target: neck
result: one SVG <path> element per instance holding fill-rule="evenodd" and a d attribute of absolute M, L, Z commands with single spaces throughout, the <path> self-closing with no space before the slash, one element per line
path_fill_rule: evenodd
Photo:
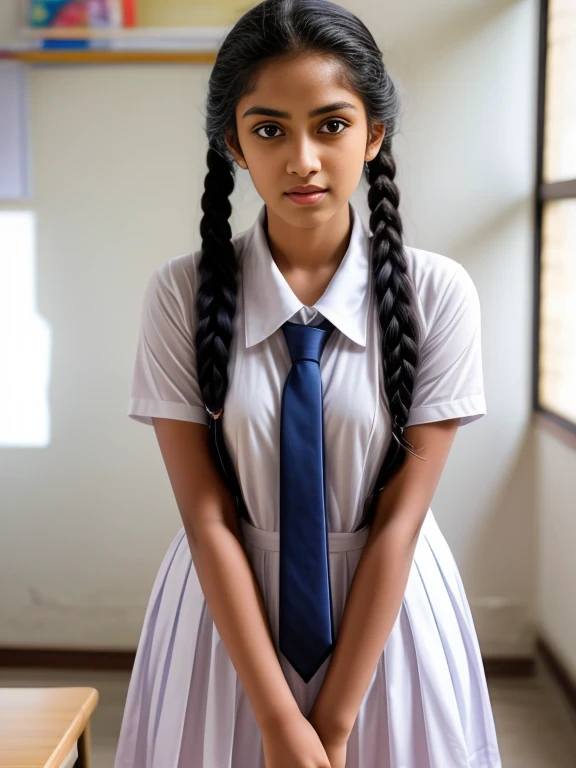
<path fill-rule="evenodd" d="M 320 298 L 339 266 L 348 248 L 352 227 L 350 206 L 347 202 L 334 216 L 324 223 L 311 227 L 294 227 L 279 217 L 267 207 L 264 227 L 271 254 L 278 268 L 298 298 L 305 304 L 311 306 Z"/>

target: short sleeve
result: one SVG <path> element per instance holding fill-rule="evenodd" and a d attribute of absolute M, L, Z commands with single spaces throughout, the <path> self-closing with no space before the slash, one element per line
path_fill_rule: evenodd
<path fill-rule="evenodd" d="M 462 265 L 458 263 L 455 271 L 440 299 L 436 304 L 427 333 L 422 343 L 412 405 L 406 426 L 460 417 L 460 427 L 477 420 L 487 413 L 484 393 L 481 338 L 481 317 L 479 296 L 471 277 Z"/>
<path fill-rule="evenodd" d="M 152 417 L 160 417 L 208 424 L 208 418 L 199 389 L 196 365 L 193 295 L 195 274 L 191 274 L 193 264 L 189 255 L 179 257 L 156 268 L 145 289 L 141 310 L 139 332 L 127 416 L 146 425 L 153 425 Z"/>

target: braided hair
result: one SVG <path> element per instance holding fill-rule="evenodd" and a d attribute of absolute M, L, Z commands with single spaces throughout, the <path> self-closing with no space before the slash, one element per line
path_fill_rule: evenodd
<path fill-rule="evenodd" d="M 210 76 L 206 103 L 207 167 L 202 198 L 200 282 L 196 298 L 197 325 L 196 348 L 199 385 L 214 430 L 221 421 L 228 384 L 228 367 L 237 297 L 239 267 L 231 241 L 232 235 L 229 220 L 232 210 L 229 198 L 234 188 L 235 163 L 225 141 L 226 134 L 237 140 L 235 113 L 237 103 L 254 88 L 259 67 L 277 57 L 302 53 L 321 53 L 336 58 L 343 66 L 346 85 L 362 99 L 370 125 L 374 121 L 385 124 L 385 136 L 377 156 L 363 167 L 369 187 L 367 199 L 370 213 L 372 281 L 381 334 L 383 380 L 391 418 L 392 441 L 382 464 L 375 487 L 367 500 L 361 525 L 370 523 L 379 492 L 402 464 L 410 445 L 402 435 L 412 404 L 419 349 L 419 325 L 415 295 L 402 243 L 403 228 L 398 209 L 400 194 L 395 182 L 396 166 L 391 149 L 399 108 L 395 87 L 382 61 L 382 54 L 369 30 L 353 13 L 329 0 L 264 0 L 243 14 L 222 42 Z"/>

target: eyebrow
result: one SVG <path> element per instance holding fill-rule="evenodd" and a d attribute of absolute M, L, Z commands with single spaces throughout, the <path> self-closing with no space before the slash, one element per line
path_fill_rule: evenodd
<path fill-rule="evenodd" d="M 242 118 L 255 114 L 284 119 L 291 119 L 292 115 L 290 113 L 261 106 L 254 106 L 247 110 L 242 116 Z M 326 113 L 342 109 L 348 108 L 356 110 L 356 107 L 350 103 L 345 101 L 335 102 L 335 103 L 320 107 L 308 113 L 308 117 L 312 118 Z"/>

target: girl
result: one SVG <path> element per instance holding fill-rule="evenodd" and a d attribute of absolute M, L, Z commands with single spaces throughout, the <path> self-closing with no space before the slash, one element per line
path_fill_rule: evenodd
<path fill-rule="evenodd" d="M 429 507 L 458 428 L 485 415 L 478 294 L 467 270 L 449 257 L 404 245 L 391 143 L 399 112 L 395 89 L 371 33 L 351 12 L 326 0 L 264 0 L 241 17 L 221 45 L 209 82 L 206 125 L 208 147 L 200 251 L 172 258 L 154 271 L 145 293 L 128 416 L 154 427 L 183 523 L 161 566 L 149 602 L 128 693 L 114 768 L 498 768 L 502 766 L 475 628 L 456 563 Z M 247 171 L 264 202 L 252 227 L 232 237 L 229 221 L 236 164 Z M 369 228 L 350 199 L 363 177 L 368 183 Z"/>

